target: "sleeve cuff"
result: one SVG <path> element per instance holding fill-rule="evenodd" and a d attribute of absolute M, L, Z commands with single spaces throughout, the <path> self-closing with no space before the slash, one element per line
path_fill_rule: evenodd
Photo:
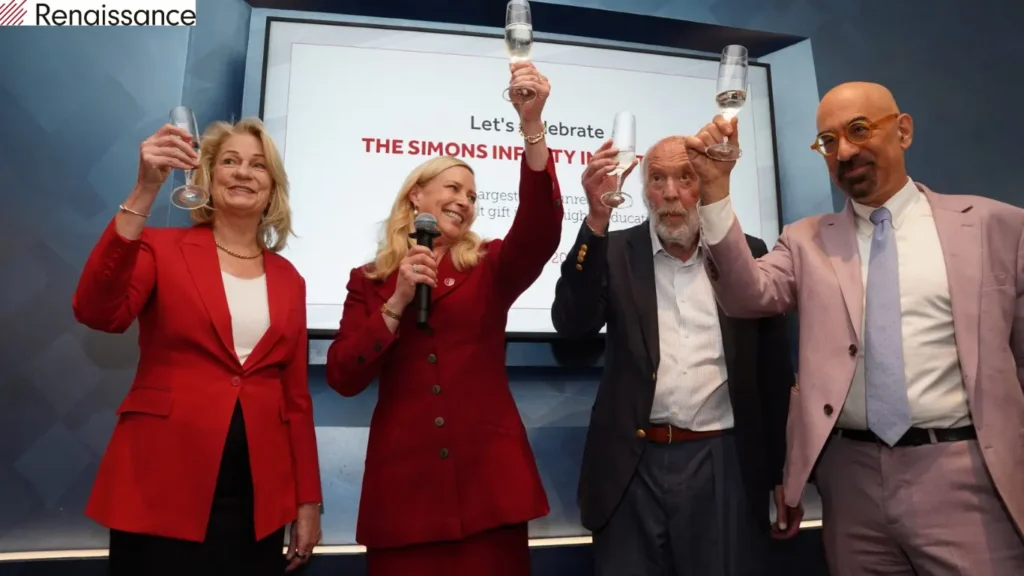
<path fill-rule="evenodd" d="M 735 219 L 731 203 L 731 197 L 727 196 L 723 199 L 711 204 L 699 204 L 697 208 L 703 234 L 706 244 L 715 245 L 721 242 L 727 235 Z"/>

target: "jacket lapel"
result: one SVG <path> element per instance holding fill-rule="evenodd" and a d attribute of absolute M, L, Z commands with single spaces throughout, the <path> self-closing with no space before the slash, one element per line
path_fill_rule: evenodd
<path fill-rule="evenodd" d="M 630 270 L 631 286 L 641 333 L 653 367 L 656 371 L 660 361 L 660 355 L 657 312 L 657 295 L 655 283 L 653 248 L 650 236 L 650 220 L 646 224 L 633 229 L 627 239 L 627 264 Z"/>
<path fill-rule="evenodd" d="M 446 253 L 438 266 L 438 286 L 431 291 L 431 302 L 434 303 L 455 291 L 464 284 L 472 269 L 462 271 L 456 270 L 449 254 Z M 386 279 L 375 284 L 375 289 L 381 299 L 386 302 L 393 294 L 397 285 L 398 271 L 390 274 Z"/>
<path fill-rule="evenodd" d="M 247 371 L 252 370 L 264 358 L 286 331 L 285 328 L 288 323 L 293 295 L 294 283 L 289 281 L 289 271 L 282 257 L 272 253 L 265 253 L 264 260 L 270 321 L 270 325 L 267 330 L 247 358 L 243 368 Z"/>
<path fill-rule="evenodd" d="M 449 253 L 446 253 L 439 263 L 437 272 L 438 282 L 437 287 L 432 290 L 431 295 L 432 304 L 455 291 L 464 284 L 471 269 L 467 269 L 462 271 L 456 270 Z"/>
<path fill-rule="evenodd" d="M 861 262 L 856 234 L 852 204 L 848 201 L 843 212 L 824 216 L 821 221 L 820 234 L 839 284 L 853 329 L 859 340 L 861 340 L 864 299 L 864 290 L 861 272 Z"/>
<path fill-rule="evenodd" d="M 228 306 L 216 248 L 211 229 L 207 226 L 194 226 L 186 234 L 180 245 L 187 266 L 200 298 L 213 324 L 216 333 L 229 357 L 233 359 L 237 367 L 238 363 L 234 348 L 230 314 Z"/>
<path fill-rule="evenodd" d="M 969 198 L 937 194 L 919 184 L 931 206 L 936 227 L 945 262 L 953 317 L 955 338 L 968 394 L 972 394 L 978 365 L 980 317 L 981 283 L 983 264 L 983 247 L 980 222 Z"/>

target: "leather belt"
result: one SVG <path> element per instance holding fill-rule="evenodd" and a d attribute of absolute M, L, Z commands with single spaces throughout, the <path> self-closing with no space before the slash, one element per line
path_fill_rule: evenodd
<path fill-rule="evenodd" d="M 718 436 L 728 432 L 724 430 L 702 431 L 694 431 L 665 424 L 650 424 L 644 431 L 646 439 L 651 442 L 663 444 L 669 444 L 693 440 L 702 439 Z"/>
<path fill-rule="evenodd" d="M 957 428 L 945 429 L 927 428 L 910 428 L 893 447 L 906 447 L 926 445 L 947 442 L 953 442 L 976 439 L 978 434 L 973 426 L 966 426 Z M 865 430 L 856 430 L 835 428 L 832 435 L 856 441 L 880 444 L 886 444 L 872 432 Z"/>

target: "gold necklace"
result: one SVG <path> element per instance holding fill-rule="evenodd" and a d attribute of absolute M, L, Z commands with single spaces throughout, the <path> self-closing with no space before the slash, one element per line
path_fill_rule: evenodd
<path fill-rule="evenodd" d="M 251 255 L 243 255 L 233 251 L 225 247 L 215 240 L 215 243 L 218 248 L 228 254 L 236 258 L 243 259 L 253 259 L 257 258 L 262 254 L 263 250 L 259 249 L 255 254 Z"/>

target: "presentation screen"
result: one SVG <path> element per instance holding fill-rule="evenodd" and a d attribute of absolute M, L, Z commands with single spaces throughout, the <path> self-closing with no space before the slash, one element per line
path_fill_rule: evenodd
<path fill-rule="evenodd" d="M 265 52 L 261 116 L 282 151 L 291 185 L 294 237 L 284 253 L 306 280 L 309 330 L 337 330 L 351 268 L 373 261 L 393 201 L 409 171 L 432 156 L 451 155 L 465 159 L 475 170 L 478 196 L 474 230 L 486 239 L 504 238 L 516 213 L 521 147 L 517 113 L 501 95 L 509 82 L 509 68 L 500 29 L 492 37 L 459 33 L 270 19 Z M 614 115 L 624 109 L 636 114 L 637 153 L 641 155 L 660 138 L 696 132 L 716 115 L 717 59 L 538 41 L 531 57 L 553 89 L 544 110 L 548 144 L 554 156 L 565 212 L 560 245 L 537 281 L 511 306 L 506 333 L 537 335 L 554 333 L 550 312 L 562 261 L 576 256 L 569 252 L 588 211 L 580 180 L 588 158 L 611 134 Z M 743 154 L 732 176 L 732 202 L 745 231 L 772 245 L 779 233 L 775 162 L 768 68 L 751 64 L 749 72 L 749 97 L 738 118 Z M 614 210 L 612 231 L 642 224 L 646 218 L 639 167 L 626 181 L 623 191 L 632 196 L 631 204 Z"/>

